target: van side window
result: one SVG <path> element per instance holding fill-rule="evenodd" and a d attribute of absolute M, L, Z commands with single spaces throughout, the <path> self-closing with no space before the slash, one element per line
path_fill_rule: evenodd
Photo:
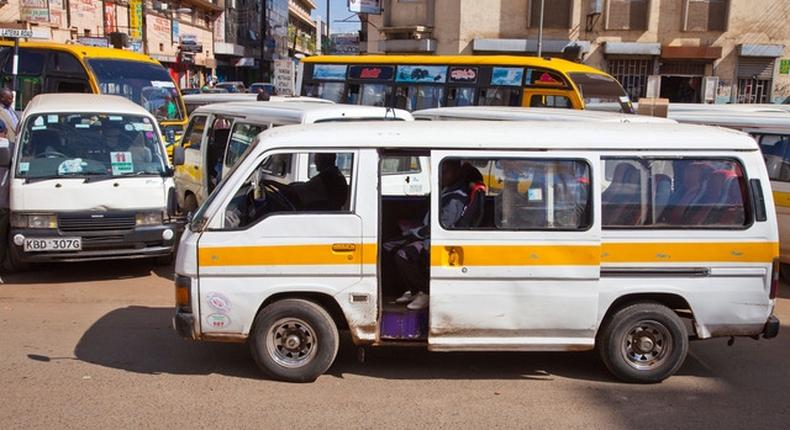
<path fill-rule="evenodd" d="M 323 152 L 320 153 L 282 153 L 266 157 L 244 182 L 225 210 L 224 229 L 244 229 L 273 214 L 284 214 L 305 212 L 316 213 L 340 213 L 349 212 L 351 207 L 351 187 L 353 183 L 353 169 L 354 153 L 348 152 L 331 153 Z M 270 173 L 278 161 L 297 159 L 306 157 L 316 165 L 316 174 L 306 182 L 296 182 L 286 183 L 281 176 Z M 348 176 L 344 175 L 340 168 L 348 166 Z"/>
<path fill-rule="evenodd" d="M 208 117 L 200 115 L 201 116 L 194 116 L 189 125 L 184 135 L 184 141 L 182 142 L 182 146 L 187 149 L 192 149 L 199 150 L 201 147 L 202 138 L 206 123 Z"/>
<path fill-rule="evenodd" d="M 790 136 L 772 135 L 763 135 L 758 137 L 758 142 L 764 157 L 770 179 L 776 181 L 790 182 Z"/>
<path fill-rule="evenodd" d="M 224 161 L 227 167 L 233 167 L 250 147 L 255 137 L 267 127 L 263 126 L 259 126 L 243 123 L 236 123 L 234 126 L 228 143 L 227 154 Z"/>
<path fill-rule="evenodd" d="M 741 165 L 735 160 L 702 158 L 698 159 L 619 158 L 603 160 L 605 178 L 602 183 L 602 219 L 604 228 L 722 228 L 745 227 L 749 221 L 746 180 Z"/>
<path fill-rule="evenodd" d="M 382 156 L 381 161 L 381 175 L 414 174 L 421 172 L 419 157 L 415 156 L 388 156 Z"/>
<path fill-rule="evenodd" d="M 586 230 L 592 223 L 591 177 L 590 166 L 584 161 L 574 160 L 508 158 L 504 159 L 483 159 L 465 160 L 461 167 L 462 174 L 460 179 L 464 184 L 469 199 L 464 210 L 464 218 L 470 210 L 484 212 L 475 215 L 481 221 L 471 223 L 467 228 L 511 230 Z M 481 201 L 477 192 L 484 183 L 486 189 L 496 185 L 496 190 L 481 193 L 486 200 Z M 492 184 L 491 176 L 496 176 L 496 184 Z"/>

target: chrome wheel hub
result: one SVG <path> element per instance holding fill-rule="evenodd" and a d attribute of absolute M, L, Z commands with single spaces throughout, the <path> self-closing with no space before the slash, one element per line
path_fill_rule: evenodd
<path fill-rule="evenodd" d="M 638 322 L 631 327 L 623 338 L 621 346 L 621 353 L 626 362 L 631 366 L 638 370 L 651 370 L 661 365 L 672 350 L 671 335 L 667 327 L 659 322 L 652 320 L 643 320 Z"/>
<path fill-rule="evenodd" d="M 317 339 L 313 328 L 308 324 L 302 320 L 294 318 L 284 318 L 275 322 L 272 327 L 267 336 L 266 344 L 269 355 L 272 359 L 283 367 L 294 368 L 302 367 L 307 364 L 314 358 L 317 348 Z"/>

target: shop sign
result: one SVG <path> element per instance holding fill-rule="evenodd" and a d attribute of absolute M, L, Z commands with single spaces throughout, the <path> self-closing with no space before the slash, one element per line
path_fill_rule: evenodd
<path fill-rule="evenodd" d="M 779 73 L 785 75 L 790 74 L 790 59 L 781 59 L 780 62 Z"/>
<path fill-rule="evenodd" d="M 475 83 L 477 80 L 478 72 L 476 67 L 451 67 L 449 72 L 450 82 L 457 83 Z"/>
<path fill-rule="evenodd" d="M 381 14 L 381 4 L 380 0 L 349 0 L 348 3 L 349 12 L 368 14 Z"/>
<path fill-rule="evenodd" d="M 413 83 L 445 83 L 447 76 L 447 66 L 426 66 L 404 65 L 402 66 L 398 66 L 398 71 L 396 77 L 396 82 Z"/>
<path fill-rule="evenodd" d="M 21 0 L 19 4 L 20 8 L 20 14 L 23 21 L 31 22 L 46 23 L 50 20 L 47 0 Z"/>
<path fill-rule="evenodd" d="M 129 0 L 129 17 L 130 37 L 133 39 L 142 39 L 143 13 L 143 5 L 142 0 Z"/>
<path fill-rule="evenodd" d="M 105 34 L 109 34 L 116 31 L 116 8 L 114 3 L 105 0 L 104 5 L 104 24 Z"/>
<path fill-rule="evenodd" d="M 284 59 L 280 60 L 274 60 L 274 65 L 273 82 L 277 95 L 293 95 L 295 88 L 295 67 L 293 61 L 289 59 Z"/>
<path fill-rule="evenodd" d="M 523 68 L 502 67 L 492 67 L 491 85 L 506 86 L 521 86 L 523 80 L 524 70 Z"/>
<path fill-rule="evenodd" d="M 348 78 L 364 80 L 392 80 L 394 75 L 394 66 L 349 66 Z"/>

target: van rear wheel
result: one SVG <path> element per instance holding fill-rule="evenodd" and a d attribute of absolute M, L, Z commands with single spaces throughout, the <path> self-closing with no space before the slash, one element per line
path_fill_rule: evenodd
<path fill-rule="evenodd" d="M 623 381 L 641 383 L 658 383 L 672 375 L 682 366 L 688 351 L 688 335 L 683 322 L 677 314 L 665 306 L 655 303 L 638 303 L 624 307 L 611 316 L 598 337 L 597 347 L 603 362 L 612 374 Z"/>
<path fill-rule="evenodd" d="M 339 347 L 339 334 L 335 323 L 326 310 L 312 302 L 299 299 L 287 299 L 273 303 L 260 311 L 256 318 L 250 344 L 253 357 L 261 370 L 271 378 L 289 382 L 311 382 L 328 370 L 334 361 Z"/>

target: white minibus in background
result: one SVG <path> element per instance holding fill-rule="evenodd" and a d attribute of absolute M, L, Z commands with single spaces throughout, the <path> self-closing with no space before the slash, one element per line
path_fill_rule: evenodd
<path fill-rule="evenodd" d="M 184 102 L 186 108 L 187 114 L 191 114 L 198 107 L 216 103 L 241 102 L 253 102 L 257 101 L 258 94 L 254 93 L 202 93 L 198 94 L 192 94 L 183 96 Z M 311 102 L 327 104 L 335 104 L 332 101 L 318 98 L 309 97 L 287 96 L 270 96 L 269 102 L 287 102 L 291 101 L 298 102 Z"/>
<path fill-rule="evenodd" d="M 155 117 L 142 107 L 120 96 L 81 94 L 46 94 L 37 96 L 28 104 L 22 119 L 11 171 L 10 206 L 9 261 L 17 269 L 30 263 L 156 257 L 168 261 L 174 250 L 176 228 L 173 174 Z"/>
<path fill-rule="evenodd" d="M 641 115 L 627 114 L 616 112 L 566 109 L 531 107 L 490 106 L 463 106 L 461 107 L 452 107 L 434 108 L 414 111 L 412 114 L 416 120 L 485 120 L 508 121 L 576 121 L 636 123 L 676 123 L 674 121 L 667 119 Z"/>
<path fill-rule="evenodd" d="M 219 182 L 254 143 L 254 138 L 261 132 L 269 128 L 285 125 L 338 121 L 361 121 L 388 120 L 411 121 L 412 117 L 407 111 L 389 108 L 316 102 L 243 102 L 210 104 L 199 108 L 191 114 L 186 133 L 174 161 L 177 166 L 175 177 L 178 202 L 184 213 L 192 212 L 201 204 Z M 402 194 L 423 193 L 420 184 L 427 184 L 427 163 L 421 164 L 420 159 L 398 159 L 388 161 L 391 174 L 387 176 L 382 185 L 388 193 Z M 314 161 L 303 157 L 273 159 L 265 174 L 268 180 L 286 183 L 308 180 L 316 174 Z M 338 159 L 339 166 L 348 177 L 350 166 L 346 160 Z"/>
<path fill-rule="evenodd" d="M 194 215 L 181 241 L 175 268 L 176 308 L 174 326 L 183 337 L 209 341 L 248 342 L 257 365 L 270 377 L 288 381 L 310 382 L 330 368 L 338 350 L 338 330 L 347 328 L 355 345 L 423 346 L 432 351 L 576 351 L 597 349 L 607 368 L 619 379 L 634 382 L 658 382 L 676 373 L 686 358 L 689 340 L 727 336 L 776 337 L 780 324 L 773 314 L 778 285 L 778 232 L 768 176 L 757 143 L 743 132 L 690 125 L 570 122 L 393 121 L 316 124 L 275 128 L 262 133 L 234 170 Z M 299 204 L 300 187 L 264 179 L 273 159 L 320 156 L 348 160 L 351 176 L 326 192 L 326 199 L 340 195 L 342 202 L 319 209 Z M 429 157 L 431 193 L 390 202 L 382 190 L 383 162 L 392 157 Z M 477 165 L 501 165 L 504 181 L 499 191 L 487 190 Z M 416 307 L 405 303 L 403 291 L 416 285 L 426 300 Z M 418 233 L 401 231 L 405 219 L 422 223 Z M 414 245 L 415 254 L 397 251 L 403 239 Z M 407 260 L 407 266 L 392 262 L 393 257 Z"/>

